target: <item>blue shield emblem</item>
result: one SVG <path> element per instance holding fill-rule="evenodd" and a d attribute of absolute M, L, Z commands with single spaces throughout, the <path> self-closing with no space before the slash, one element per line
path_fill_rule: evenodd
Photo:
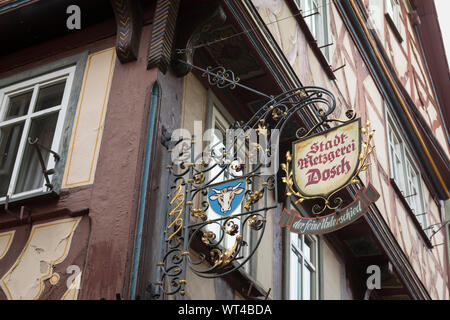
<path fill-rule="evenodd" d="M 234 212 L 240 205 L 244 198 L 246 185 L 246 179 L 240 179 L 231 181 L 209 188 L 208 195 L 208 201 L 212 210 L 216 213 L 222 216 L 228 216 Z"/>

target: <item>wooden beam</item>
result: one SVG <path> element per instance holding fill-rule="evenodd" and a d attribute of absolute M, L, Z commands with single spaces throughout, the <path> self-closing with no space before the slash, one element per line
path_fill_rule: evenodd
<path fill-rule="evenodd" d="M 171 54 L 175 35 L 176 22 L 180 4 L 180 0 L 158 0 L 155 11 L 153 21 L 153 26 L 147 61 L 147 69 L 155 68 L 159 68 L 159 70 L 165 74 L 170 63 Z"/>
<path fill-rule="evenodd" d="M 193 64 L 194 56 L 197 46 L 218 39 L 211 39 L 211 32 L 224 24 L 227 18 L 224 10 L 217 1 L 210 1 L 207 6 L 190 8 L 190 11 L 184 11 L 178 22 L 177 29 L 181 31 L 177 34 L 176 45 L 176 49 L 182 49 L 182 52 L 175 52 L 174 59 L 172 65 L 177 76 L 182 77 L 189 73 L 192 68 L 184 63 L 179 62 L 179 60 Z"/>
<path fill-rule="evenodd" d="M 116 39 L 116 50 L 117 56 L 121 63 L 125 63 L 137 60 L 143 19 L 142 9 L 139 1 L 131 0 L 110 0 L 114 12 L 117 30 Z"/>

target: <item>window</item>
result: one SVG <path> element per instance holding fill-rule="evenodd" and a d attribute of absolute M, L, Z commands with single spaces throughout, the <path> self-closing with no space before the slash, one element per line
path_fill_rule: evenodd
<path fill-rule="evenodd" d="M 313 300 L 318 299 L 318 277 L 317 262 L 318 258 L 317 249 L 317 238 L 314 236 L 299 235 L 294 233 L 290 233 L 290 249 L 289 294 L 289 300 Z"/>
<path fill-rule="evenodd" d="M 58 152 L 64 125 L 64 121 L 76 67 L 73 66 L 0 88 L 0 201 L 4 201 L 7 195 L 11 199 L 32 195 L 47 191 L 38 153 L 35 147 L 29 143 L 29 139 L 33 140 L 37 138 L 41 148 L 42 159 L 48 170 L 55 167 L 56 160 L 46 148 Z"/>
<path fill-rule="evenodd" d="M 406 192 L 407 194 L 406 199 L 411 209 L 418 219 L 423 229 L 427 228 L 426 222 L 423 201 L 423 195 L 421 187 L 420 179 L 420 175 L 418 171 L 410 158 L 407 155 L 406 160 Z"/>
<path fill-rule="evenodd" d="M 321 47 L 321 51 L 328 61 L 330 60 L 330 54 L 331 34 L 329 26 L 329 13 L 328 11 L 329 1 L 325 0 L 296 0 L 295 2 L 300 10 L 302 10 L 302 15 L 311 32 L 311 33 L 316 40 L 319 47 Z"/>
<path fill-rule="evenodd" d="M 397 28 L 399 29 L 401 21 L 400 18 L 400 7 L 399 0 L 386 0 L 386 13 L 391 17 L 392 21 Z"/>
<path fill-rule="evenodd" d="M 385 0 L 385 10 L 387 19 L 393 30 L 395 35 L 400 42 L 404 41 L 403 40 L 401 35 L 402 33 L 402 26 L 400 14 L 401 14 L 401 10 L 399 0 Z"/>
<path fill-rule="evenodd" d="M 394 125 L 392 118 L 388 115 L 388 123 L 387 128 L 388 136 L 389 154 L 391 177 L 393 179 L 400 190 L 409 207 L 417 218 L 423 230 L 426 229 L 427 225 L 425 208 L 424 204 L 421 177 L 418 169 L 413 160 L 411 155 L 398 131 Z"/>
<path fill-rule="evenodd" d="M 392 177 L 400 188 L 400 190 L 404 190 L 404 186 L 403 183 L 404 179 L 403 172 L 404 174 L 403 164 L 404 166 L 403 157 L 404 159 L 403 152 L 403 146 L 399 136 L 389 123 L 388 129 L 389 152 L 391 156 L 390 166 L 391 172 Z"/>
<path fill-rule="evenodd" d="M 383 5 L 383 1 L 381 0 L 369 0 L 368 7 L 368 28 L 376 30 L 381 40 L 384 41 L 384 24 Z"/>

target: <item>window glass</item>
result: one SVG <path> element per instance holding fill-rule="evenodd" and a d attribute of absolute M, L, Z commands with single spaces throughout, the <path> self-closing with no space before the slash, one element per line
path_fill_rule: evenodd
<path fill-rule="evenodd" d="M 394 179 L 400 189 L 401 192 L 405 195 L 406 190 L 405 189 L 406 185 L 404 180 L 405 172 L 404 148 L 403 141 L 399 137 L 397 131 L 393 129 L 393 128 L 389 123 L 388 128 L 389 149 L 391 160 L 390 165 L 392 178 Z"/>
<path fill-rule="evenodd" d="M 305 239 L 305 241 L 303 249 L 305 259 L 308 259 L 306 260 L 311 261 L 311 241 L 309 239 Z"/>
<path fill-rule="evenodd" d="M 211 160 L 211 165 L 215 163 L 221 164 L 222 162 L 228 160 L 223 156 L 226 146 L 227 130 L 231 124 L 219 110 L 223 108 L 217 104 L 214 100 L 211 104 L 212 110 L 211 128 L 215 129 L 212 134 L 211 140 L 212 144 L 212 151 L 215 155 Z M 224 225 L 221 227 L 220 223 L 224 224 L 223 220 L 218 223 L 213 223 L 206 226 L 206 230 L 214 232 L 220 239 L 222 234 L 224 234 L 224 239 L 223 244 L 225 248 L 231 248 L 234 244 L 238 235 L 242 234 L 242 220 L 238 217 L 229 220 L 229 225 Z M 230 174 L 225 171 L 218 164 L 210 170 L 209 179 L 215 178 L 212 184 L 217 184 L 233 178 Z M 227 230 L 231 229 L 232 224 L 238 225 L 238 232 L 234 235 L 226 234 L 222 228 L 223 227 Z M 207 212 L 208 219 L 211 220 L 222 218 L 222 216 L 217 215 L 210 207 Z M 233 213 L 233 215 L 239 215 L 242 211 L 242 203 Z M 242 176 L 243 172 L 241 171 L 237 172 L 232 170 L 232 174 L 235 176 Z M 249 241 L 249 239 L 244 241 Z"/>
<path fill-rule="evenodd" d="M 376 30 L 381 40 L 384 41 L 384 22 L 383 5 L 383 1 L 381 0 L 369 0 L 368 9 L 368 28 Z"/>
<path fill-rule="evenodd" d="M 386 0 L 386 11 L 389 15 L 391 17 L 392 21 L 400 33 L 401 20 L 400 17 L 400 4 L 398 0 Z"/>
<path fill-rule="evenodd" d="M 4 120 L 8 120 L 25 115 L 28 111 L 33 91 L 32 90 L 24 93 L 19 94 L 15 96 L 10 97 L 6 113 Z"/>
<path fill-rule="evenodd" d="M 427 227 L 426 212 L 423 199 L 423 192 L 421 186 L 421 179 L 419 171 L 414 163 L 410 154 L 403 140 L 395 128 L 394 123 L 389 115 L 387 127 L 388 135 L 390 168 L 392 177 L 402 193 L 409 207 L 420 223 L 423 229 Z"/>
<path fill-rule="evenodd" d="M 311 280 L 312 274 L 308 267 L 305 267 L 304 270 L 304 274 L 303 278 L 304 282 L 303 289 L 303 300 L 311 300 L 311 296 L 312 290 L 311 285 L 312 287 Z"/>
<path fill-rule="evenodd" d="M 329 54 L 330 48 L 329 44 L 331 43 L 330 37 L 329 24 L 329 16 L 328 7 L 329 3 L 325 0 L 303 0 L 301 8 L 304 19 L 309 28 L 311 33 L 316 40 L 319 47 L 321 47 L 321 50 L 327 60 L 329 60 L 330 52 Z"/>
<path fill-rule="evenodd" d="M 224 119 L 218 119 L 219 115 L 217 115 L 217 108 L 213 105 L 213 111 L 212 128 L 215 129 L 212 134 L 212 149 L 211 151 L 213 155 L 210 160 L 212 167 L 216 163 L 220 163 L 225 147 L 225 141 L 227 124 Z M 214 179 L 213 184 L 219 183 L 227 179 L 225 173 L 219 165 L 215 165 L 210 171 L 209 180 Z M 220 238 L 223 231 L 218 223 L 213 223 L 206 226 L 206 230 L 211 231 L 218 237 Z M 212 220 L 220 218 L 210 207 L 207 212 L 208 220 Z"/>
<path fill-rule="evenodd" d="M 317 291 L 318 275 L 316 267 L 317 263 L 317 237 L 310 236 L 298 235 L 294 233 L 289 234 L 291 244 L 290 257 L 289 300 L 310 300 L 317 299 Z"/>
<path fill-rule="evenodd" d="M 302 291 L 298 289 L 302 287 L 301 286 L 301 259 L 294 248 L 291 248 L 290 253 L 290 268 L 289 291 L 289 300 L 300 300 Z"/>
<path fill-rule="evenodd" d="M 411 209 L 417 217 L 422 228 L 427 228 L 427 223 L 425 217 L 426 212 L 424 212 L 423 201 L 423 196 L 422 192 L 420 176 L 417 170 L 414 165 L 408 157 L 407 160 L 407 184 L 408 190 L 407 201 Z"/>
<path fill-rule="evenodd" d="M 21 122 L 14 124 L 0 128 L 0 198 L 5 197 L 8 191 L 9 186 L 13 170 L 14 164 L 17 154 L 24 126 L 24 122 Z"/>
<path fill-rule="evenodd" d="M 27 142 L 18 179 L 15 190 L 15 193 L 20 193 L 25 191 L 39 188 L 44 182 L 44 177 L 36 148 Z M 58 113 L 52 113 L 52 114 L 32 120 L 31 126 L 29 134 L 29 138 L 33 140 L 37 138 L 39 139 L 39 143 L 44 146 L 50 147 L 52 143 L 58 118 Z M 50 153 L 46 150 L 41 148 L 41 153 L 44 163 L 48 162 Z"/>
<path fill-rule="evenodd" d="M 222 167 L 216 166 L 209 170 L 208 175 L 208 181 L 215 178 L 212 184 L 215 185 L 228 180 L 235 179 L 246 174 L 250 169 L 248 158 L 248 153 L 242 146 L 234 145 L 235 151 L 238 149 L 244 154 L 240 154 L 245 159 L 234 160 L 229 158 L 221 159 L 227 145 L 227 136 L 227 132 L 234 120 L 226 111 L 224 107 L 216 97 L 210 92 L 208 103 L 208 108 L 210 108 L 209 129 L 216 129 L 208 132 L 212 133 L 209 137 L 210 148 L 212 148 L 216 156 L 215 159 L 209 159 L 210 163 L 208 167 L 210 167 L 215 163 L 225 161 L 232 160 L 228 169 L 222 172 Z M 213 231 L 217 236 L 216 241 L 223 237 L 222 247 L 226 249 L 232 248 L 235 243 L 238 236 L 241 235 L 246 245 L 242 247 L 242 255 L 247 257 L 252 249 L 252 244 L 255 239 L 253 239 L 248 222 L 244 225 L 244 220 L 250 217 L 246 216 L 242 217 L 237 216 L 245 211 L 243 207 L 245 203 L 245 198 L 240 205 L 232 213 L 235 218 L 230 219 L 230 225 L 223 225 L 225 220 L 218 221 L 218 223 L 212 223 L 204 227 L 205 231 Z M 253 257 L 248 262 L 243 265 L 243 270 L 252 276 L 256 276 L 256 270 L 252 269 L 252 265 Z M 216 214 L 210 206 L 207 211 L 207 220 L 221 219 L 223 216 Z M 227 230 L 231 229 L 232 223 L 238 227 L 236 234 L 230 235 L 224 232 L 223 227 Z M 246 180 L 246 190 L 256 190 L 256 183 L 252 183 Z M 236 260 L 239 264 L 244 260 Z M 229 156 L 232 153 L 228 149 Z M 244 163 L 239 163 L 239 161 L 244 161 Z"/>
<path fill-rule="evenodd" d="M 43 87 L 40 88 L 35 109 L 35 112 L 60 105 L 63 97 L 65 85 L 65 81 Z"/>
<path fill-rule="evenodd" d="M 59 142 L 61 138 L 64 117 L 68 102 L 69 89 L 72 82 L 75 67 L 69 67 L 17 83 L 5 88 L 0 88 L 0 147 L 0 201 L 4 201 L 7 195 L 11 198 L 34 195 L 50 189 L 45 185 L 43 167 L 47 170 L 50 182 L 54 171 L 48 171 L 54 168 L 55 161 L 48 150 L 52 150 L 58 153 Z M 30 144 L 30 140 L 38 142 L 40 153 L 36 147 Z"/>

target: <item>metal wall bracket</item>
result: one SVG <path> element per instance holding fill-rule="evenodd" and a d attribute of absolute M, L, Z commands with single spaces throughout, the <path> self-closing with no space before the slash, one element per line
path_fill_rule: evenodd
<path fill-rule="evenodd" d="M 30 136 L 28 139 L 28 143 L 33 146 L 35 147 L 42 170 L 44 177 L 46 181 L 46 186 L 49 190 L 53 190 L 53 185 L 50 181 L 49 175 L 51 175 L 55 173 L 55 169 L 47 169 L 42 154 L 42 149 L 46 151 L 47 151 L 53 155 L 55 162 L 58 162 L 60 159 L 60 155 L 54 151 L 53 151 L 47 147 L 44 146 L 39 143 L 39 139 L 37 137 L 33 139 Z"/>
<path fill-rule="evenodd" d="M 238 151 L 245 146 L 249 129 L 267 133 L 265 145 L 271 146 L 278 136 L 271 133 L 274 128 L 281 132 L 293 116 L 303 109 L 310 107 L 320 121 L 308 131 L 304 128 L 302 132 L 312 133 L 322 131 L 321 126 L 333 120 L 327 118 L 336 108 L 336 99 L 332 93 L 320 87 L 303 87 L 292 89 L 275 96 L 270 96 L 238 83 L 232 72 L 221 67 L 203 69 L 180 59 L 180 64 L 190 69 L 195 68 L 202 71 L 211 85 L 215 85 L 220 89 L 237 86 L 249 91 L 265 96 L 267 101 L 246 123 L 236 122 L 231 127 L 241 131 L 220 154 L 216 152 L 195 154 L 195 136 L 184 137 L 177 141 L 172 141 L 167 130 L 162 128 L 161 143 L 167 148 L 166 181 L 166 190 L 163 202 L 164 212 L 155 279 L 145 289 L 152 299 L 161 299 L 173 295 L 185 295 L 187 267 L 197 276 L 211 279 L 225 276 L 237 270 L 250 260 L 260 245 L 266 225 L 268 212 L 278 207 L 274 204 L 278 201 L 278 190 L 276 173 L 264 172 L 265 163 L 261 160 L 245 173 L 236 173 L 238 167 L 235 162 L 242 165 L 246 159 L 239 159 Z M 228 215 L 204 216 L 210 208 L 210 199 L 209 192 L 228 181 L 240 182 L 234 188 L 245 182 L 243 205 L 239 213 Z M 230 179 L 224 182 L 221 178 L 222 174 Z M 222 161 L 226 155 L 229 161 Z M 266 153 L 270 153 L 270 149 L 266 149 Z M 227 241 L 230 236 L 235 238 Z"/>
<path fill-rule="evenodd" d="M 439 232 L 448 224 L 450 223 L 450 220 L 448 220 L 446 221 L 441 224 L 441 223 L 435 224 L 436 225 L 442 224 L 441 225 L 438 230 L 434 231 L 433 232 L 431 236 L 430 237 L 430 241 L 432 237 Z M 433 224 L 432 226 L 434 226 Z"/>
<path fill-rule="evenodd" d="M 172 66 L 177 76 L 182 77 L 189 73 L 192 69 L 193 59 L 195 51 L 197 46 L 210 41 L 211 32 L 225 23 L 227 17 L 223 8 L 215 3 L 212 3 L 207 10 L 197 11 L 182 15 L 179 23 L 184 31 L 177 36 L 176 43 L 176 48 L 184 48 L 176 51 L 172 60 Z M 188 62 L 189 63 L 180 63 L 180 60 Z"/>
<path fill-rule="evenodd" d="M 28 222 L 31 222 L 31 215 L 32 211 L 29 208 L 22 205 L 20 208 L 20 212 L 16 213 L 9 209 L 9 201 L 10 199 L 8 195 L 7 194 L 5 202 L 4 207 L 5 212 L 17 219 L 17 220 L 22 221 L 24 218 L 24 214 L 26 214 Z"/>
<path fill-rule="evenodd" d="M 344 58 L 344 64 L 339 67 L 337 67 L 337 68 L 332 70 L 333 74 L 334 73 L 345 67 L 346 67 L 346 62 Z"/>

